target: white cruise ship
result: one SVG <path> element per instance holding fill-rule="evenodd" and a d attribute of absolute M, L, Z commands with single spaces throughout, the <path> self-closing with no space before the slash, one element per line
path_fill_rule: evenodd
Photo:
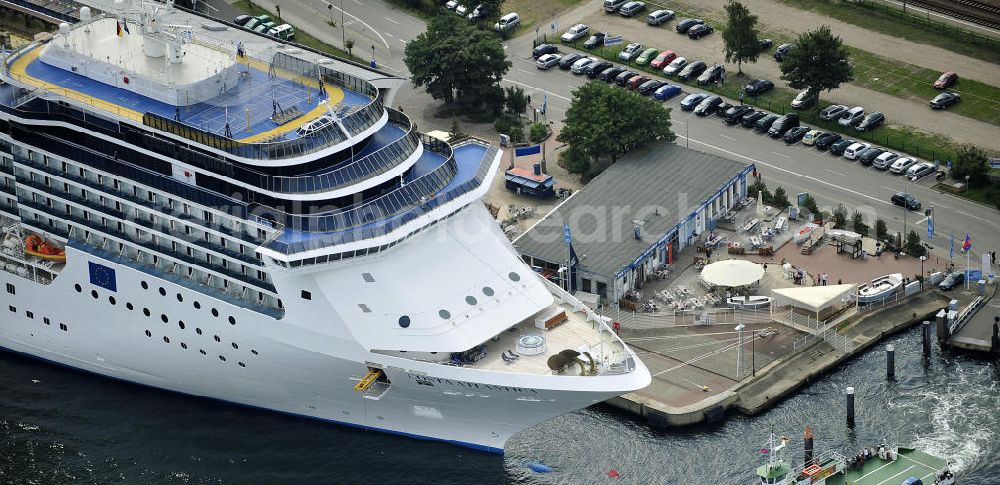
<path fill-rule="evenodd" d="M 497 147 L 473 139 L 448 144 L 422 135 L 404 114 L 389 107 L 404 80 L 358 64 L 332 58 L 159 3 L 116 5 L 99 14 L 84 6 L 77 24 L 4 56 L 0 92 L 0 240 L 0 347 L 114 379 L 364 428 L 500 451 L 510 436 L 534 424 L 648 385 L 649 371 L 598 316 L 560 288 L 540 278 L 520 260 L 481 201 L 502 159 Z"/>

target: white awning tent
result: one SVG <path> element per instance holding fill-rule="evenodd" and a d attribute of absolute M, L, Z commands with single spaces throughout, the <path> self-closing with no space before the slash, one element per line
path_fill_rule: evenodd
<path fill-rule="evenodd" d="M 749 261 L 744 260 L 730 259 L 716 262 L 706 265 L 701 272 L 701 277 L 708 283 L 715 286 L 728 287 L 746 286 L 757 282 L 763 277 L 764 273 L 763 267 L 759 264 Z"/>
<path fill-rule="evenodd" d="M 843 301 L 844 295 L 855 289 L 856 285 L 852 284 L 841 284 L 839 285 L 797 287 L 773 289 L 772 294 L 774 307 L 790 306 L 809 310 L 815 313 L 817 322 L 819 319 L 819 312 Z"/>

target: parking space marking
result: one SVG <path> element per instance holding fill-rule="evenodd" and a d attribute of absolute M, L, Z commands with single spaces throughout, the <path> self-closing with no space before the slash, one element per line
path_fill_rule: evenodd
<path fill-rule="evenodd" d="M 399 25 L 400 23 L 400 22 L 394 19 L 388 17 L 384 17 L 385 19 L 386 20 L 394 24 Z"/>
<path fill-rule="evenodd" d="M 782 154 L 775 152 L 771 152 L 772 154 L 786 158 L 790 159 L 791 157 L 787 155 Z"/>
<path fill-rule="evenodd" d="M 842 173 L 838 172 L 828 169 L 826 169 L 826 171 L 839 176 L 846 177 L 846 175 Z"/>
<path fill-rule="evenodd" d="M 517 71 L 527 74 L 531 74 L 530 72 L 520 68 L 516 68 Z"/>
<path fill-rule="evenodd" d="M 959 213 L 971 218 L 985 222 L 990 224 L 996 226 L 997 224 L 987 219 L 973 215 L 967 212 L 961 210 L 957 210 L 955 211 Z"/>
<path fill-rule="evenodd" d="M 526 84 L 516 81 L 510 79 L 504 78 L 504 80 L 513 84 L 532 89 L 542 92 L 554 97 L 567 101 L 571 101 L 571 99 L 567 97 L 548 91 Z"/>
<path fill-rule="evenodd" d="M 393 36 L 391 33 L 385 32 L 384 35 L 390 38 L 394 37 Z"/>
<path fill-rule="evenodd" d="M 719 136 L 727 139 L 733 141 L 737 141 L 736 139 L 723 134 L 719 134 Z"/>

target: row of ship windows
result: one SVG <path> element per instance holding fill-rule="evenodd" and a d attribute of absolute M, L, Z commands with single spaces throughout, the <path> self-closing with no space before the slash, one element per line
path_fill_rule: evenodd
<path fill-rule="evenodd" d="M 117 304 L 116 298 L 113 295 L 108 297 L 108 302 L 113 306 Z M 219 317 L 220 313 L 217 308 L 211 308 L 210 313 L 215 317 Z M 236 325 L 237 322 L 234 316 L 230 315 L 228 318 L 229 325 Z M 79 284 L 75 284 L 74 288 L 77 293 L 82 293 L 84 288 Z M 95 299 L 100 299 L 100 294 L 95 290 L 91 290 L 90 294 Z M 202 305 L 195 299 L 192 306 L 196 309 L 201 309 Z M 140 285 L 144 290 L 148 290 L 149 286 L 146 281 L 142 281 Z M 134 305 L 130 302 L 126 302 L 126 308 L 129 310 L 134 310 Z M 165 324 L 170 320 L 165 314 L 161 314 L 161 319 Z M 164 287 L 160 287 L 158 292 L 165 297 L 167 293 Z M 152 315 L 148 308 L 143 308 L 144 315 L 148 317 Z M 178 302 L 183 302 L 183 297 L 179 292 L 176 296 Z M 198 333 L 202 333 L 199 328 Z"/>
<path fill-rule="evenodd" d="M 33 320 L 35 317 L 33 311 L 25 311 L 25 316 L 29 319 Z M 68 326 L 64 323 L 59 323 L 60 330 L 64 331 L 68 331 Z M 42 320 L 45 325 L 51 325 L 51 320 L 47 317 L 43 317 Z M 10 312 L 15 313 L 18 311 L 16 307 L 12 305 L 8 307 Z"/>
<path fill-rule="evenodd" d="M 166 344 L 170 344 L 171 340 L 168 336 L 163 336 L 162 339 Z M 225 362 L 228 360 L 223 354 L 219 354 L 218 357 L 220 361 Z M 144 333 L 148 338 L 152 338 L 153 336 L 152 332 L 147 329 Z M 186 350 L 190 347 L 184 342 L 180 342 L 180 347 Z M 241 367 L 245 368 L 246 364 L 242 361 L 238 361 L 237 364 Z M 199 349 L 199 353 L 202 355 L 207 355 L 207 351 L 203 349 Z M 235 342 L 234 344 L 233 344 L 235 349 Z"/>
<path fill-rule="evenodd" d="M 404 315 L 399 318 L 397 322 L 400 327 L 405 328 L 409 327 L 411 323 L 411 319 L 408 315 Z M 485 286 L 481 290 L 484 296 L 491 297 L 495 295 L 495 290 L 489 286 Z M 474 306 L 478 303 L 478 299 L 474 296 L 468 294 L 465 298 L 465 302 L 470 306 Z M 440 318 L 447 320 L 451 318 L 451 313 L 446 309 L 441 309 L 438 313 Z M 507 277 L 515 283 L 520 281 L 521 277 L 517 272 L 510 272 Z M 362 311 L 369 312 L 366 306 L 362 305 Z"/>

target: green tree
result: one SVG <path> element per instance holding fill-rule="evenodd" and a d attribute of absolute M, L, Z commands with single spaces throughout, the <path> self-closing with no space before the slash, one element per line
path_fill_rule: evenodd
<path fill-rule="evenodd" d="M 457 101 L 466 109 L 496 115 L 502 111 L 504 97 L 499 82 L 511 66 L 505 55 L 500 39 L 490 32 L 478 28 L 464 19 L 454 15 L 440 15 L 431 20 L 426 31 L 406 44 L 404 61 L 411 74 L 411 80 L 415 87 L 424 87 L 433 98 L 442 100 L 449 105 Z"/>
<path fill-rule="evenodd" d="M 519 86 L 510 86 L 504 89 L 505 95 L 504 104 L 507 112 L 519 117 L 523 116 L 529 105 L 531 100 L 530 96 L 525 93 L 524 89 Z"/>
<path fill-rule="evenodd" d="M 530 126 L 529 134 L 530 136 L 530 141 L 535 142 L 539 142 L 543 140 L 548 136 L 549 132 L 549 126 L 543 123 L 535 123 Z"/>
<path fill-rule="evenodd" d="M 725 61 L 737 63 L 738 73 L 742 74 L 741 66 L 742 62 L 756 62 L 760 49 L 760 45 L 756 25 L 759 17 L 750 13 L 748 9 L 740 2 L 733 0 L 724 6 L 728 17 L 727 28 L 721 33 L 724 44 Z"/>
<path fill-rule="evenodd" d="M 879 240 L 884 240 L 888 236 L 887 223 L 882 219 L 880 218 L 876 220 L 875 225 L 876 238 Z"/>
<path fill-rule="evenodd" d="M 352 58 L 352 56 L 351 52 L 356 42 L 352 39 L 346 39 L 345 41 L 345 45 L 344 45 L 348 52 L 348 56 Z"/>
<path fill-rule="evenodd" d="M 853 231 L 866 237 L 869 233 L 869 228 L 865 222 L 864 215 L 857 209 L 852 216 L 852 227 Z"/>
<path fill-rule="evenodd" d="M 790 206 L 790 202 L 784 189 L 779 186 L 775 190 L 773 195 L 771 199 L 770 205 L 780 210 L 782 210 Z"/>
<path fill-rule="evenodd" d="M 846 227 L 847 217 L 847 211 L 846 207 L 842 204 L 838 204 L 833 211 L 834 229 L 842 229 Z"/>
<path fill-rule="evenodd" d="M 967 175 L 969 178 L 969 187 L 979 187 L 987 185 L 989 182 L 988 154 L 982 148 L 972 145 L 963 145 L 959 150 L 951 170 L 951 177 L 957 180 L 964 181 Z"/>
<path fill-rule="evenodd" d="M 923 255 L 926 253 L 926 249 L 921 243 L 920 237 L 915 230 L 911 230 L 906 237 L 904 248 L 906 253 L 914 257 L 918 257 Z"/>
<path fill-rule="evenodd" d="M 576 148 L 591 161 L 593 166 L 601 159 L 609 158 L 613 164 L 620 156 L 633 149 L 655 140 L 672 142 L 676 137 L 670 129 L 670 110 L 661 103 L 645 96 L 640 96 L 634 92 L 613 87 L 603 82 L 590 82 L 573 91 L 571 106 L 567 111 L 563 127 L 557 140 Z"/>
<path fill-rule="evenodd" d="M 815 200 L 811 195 L 807 195 L 803 202 L 802 207 L 808 210 L 810 214 L 820 215 L 821 214 L 818 208 L 818 206 Z"/>
<path fill-rule="evenodd" d="M 467 136 L 462 130 L 460 126 L 457 118 L 453 118 L 452 124 L 449 130 L 450 140 L 459 140 L 464 138 Z"/>
<path fill-rule="evenodd" d="M 853 69 L 848 61 L 849 53 L 839 37 L 833 35 L 828 26 L 822 26 L 818 29 L 801 34 L 796 43 L 796 48 L 791 50 L 783 59 L 780 65 L 782 73 L 781 79 L 788 81 L 790 86 L 797 89 L 808 89 L 816 98 L 815 106 L 819 106 L 818 100 L 820 91 L 830 91 L 845 83 L 853 80 Z"/>

